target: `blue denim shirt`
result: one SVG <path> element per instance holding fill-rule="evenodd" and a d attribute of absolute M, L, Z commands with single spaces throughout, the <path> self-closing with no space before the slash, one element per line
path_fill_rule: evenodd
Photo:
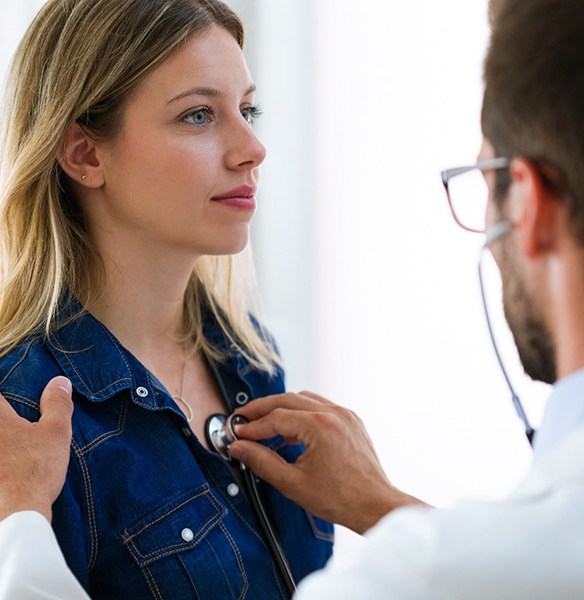
<path fill-rule="evenodd" d="M 284 598 L 288 595 L 261 536 L 259 525 L 244 492 L 233 486 L 238 482 L 226 461 L 201 445 L 180 410 L 157 379 L 92 316 L 86 313 L 59 329 L 51 339 L 30 339 L 0 360 L 0 390 L 20 415 L 35 422 L 39 416 L 38 400 L 48 380 L 62 373 L 73 382 L 75 404 L 71 460 L 64 489 L 53 507 L 53 527 L 71 570 L 94 599 L 258 599 Z M 312 516 L 260 481 L 260 493 L 297 581 L 325 564 L 332 552 L 333 526 Z M 252 368 L 241 355 L 231 348 L 214 321 L 207 319 L 206 334 L 229 355 L 224 362 L 210 362 L 230 412 L 254 398 L 284 391 L 283 372 L 271 377 Z M 289 462 L 294 461 L 303 449 L 273 439 L 269 443 Z"/>

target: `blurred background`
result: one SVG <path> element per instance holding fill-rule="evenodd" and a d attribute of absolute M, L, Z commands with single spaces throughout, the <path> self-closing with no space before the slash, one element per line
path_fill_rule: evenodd
<path fill-rule="evenodd" d="M 290 390 L 310 389 L 354 410 L 364 421 L 393 483 L 437 506 L 450 506 L 460 499 L 497 499 L 508 493 L 527 470 L 531 455 L 490 344 L 479 294 L 477 264 L 483 236 L 460 230 L 451 218 L 440 179 L 441 169 L 474 163 L 480 146 L 481 67 L 488 40 L 487 0 L 413 0 L 405 2 L 330 0 L 229 0 L 229 4 L 243 17 L 247 27 L 246 54 L 265 114 L 255 126 L 268 149 L 253 232 L 253 243 L 267 323 L 277 338 L 287 366 Z M 23 30 L 43 2 L 39 0 L 0 0 L 0 73 L 2 77 Z M 527 381 L 510 358 L 513 377 L 533 423 L 539 422 L 546 390 Z M 349 552 L 358 546 L 358 537 L 340 529 L 339 546 Z M 513 345 L 500 331 L 506 351 Z"/>

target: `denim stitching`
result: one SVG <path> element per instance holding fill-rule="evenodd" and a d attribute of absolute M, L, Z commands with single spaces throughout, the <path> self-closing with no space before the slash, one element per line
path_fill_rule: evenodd
<path fill-rule="evenodd" d="M 215 514 L 204 526 L 204 528 L 199 530 L 196 537 L 190 542 L 182 542 L 166 546 L 148 554 L 142 554 L 133 542 L 129 547 L 130 551 L 136 560 L 142 559 L 150 562 L 174 554 L 175 550 L 179 548 L 187 549 L 196 547 L 200 541 L 207 533 L 221 518 L 221 514 Z M 126 544 L 126 540 L 122 543 Z"/>
<path fill-rule="evenodd" d="M 224 500 L 235 514 L 236 514 L 251 531 L 256 537 L 264 546 L 267 549 L 263 541 L 263 539 L 257 532 L 251 524 L 232 502 L 229 498 L 224 495 L 218 482 L 215 478 L 210 470 L 204 469 L 205 473 L 209 479 L 213 482 L 214 486 L 219 492 Z"/>
<path fill-rule="evenodd" d="M 136 536 L 140 534 L 145 530 L 179 509 L 193 500 L 210 492 L 211 491 L 207 488 L 202 491 L 194 496 L 190 497 L 179 505 L 173 508 L 159 517 L 155 520 L 149 523 L 137 532 L 134 533 L 126 538 L 126 541 L 130 541 Z"/>
<path fill-rule="evenodd" d="M 40 408 L 38 402 L 34 402 L 34 401 L 28 398 L 12 392 L 8 392 L 4 394 L 6 399 L 12 399 L 19 404 L 25 405 L 29 408 L 34 409 L 35 413 L 40 415 Z"/>
<path fill-rule="evenodd" d="M 253 365 L 248 364 L 248 365 L 239 371 L 239 375 L 242 377 L 246 376 L 247 375 L 254 370 L 254 369 Z"/>
<path fill-rule="evenodd" d="M 83 476 L 88 515 L 89 526 L 91 545 L 91 549 L 90 558 L 88 566 L 90 572 L 93 568 L 97 559 L 99 541 L 97 531 L 97 524 L 89 471 L 78 446 L 73 439 L 71 446 L 80 466 Z"/>
<path fill-rule="evenodd" d="M 55 342 L 59 349 L 66 359 L 77 376 L 80 382 L 84 386 L 87 393 L 91 396 L 97 395 L 120 382 L 131 381 L 131 376 L 121 378 L 109 384 L 100 390 L 93 391 L 89 388 L 87 384 L 81 376 L 75 365 L 71 360 L 66 352 L 57 339 Z M 128 372 L 130 370 L 125 360 L 123 360 L 128 368 Z"/>
<path fill-rule="evenodd" d="M 103 442 L 112 437 L 118 436 L 123 432 L 128 405 L 128 401 L 124 399 L 121 404 L 120 416 L 119 416 L 117 429 L 106 432 L 102 434 L 79 450 L 84 454 L 87 454 Z"/>
<path fill-rule="evenodd" d="M 224 515 L 220 505 L 218 506 L 209 490 L 207 490 L 189 499 L 144 527 L 138 532 L 129 537 L 125 533 L 122 541 L 128 548 L 135 560 L 139 562 L 143 560 L 151 561 L 166 557 L 174 553 L 176 549 L 181 548 L 186 549 L 196 547 L 200 541 L 216 523 L 222 519 Z M 182 542 L 169 545 L 148 554 L 142 554 L 131 540 L 148 528 L 174 512 L 189 502 L 205 494 L 209 494 L 209 499 L 217 511 L 197 532 L 196 537 L 190 542 Z"/>
<path fill-rule="evenodd" d="M 236 556 L 237 562 L 240 568 L 241 573 L 243 577 L 244 583 L 239 599 L 240 600 L 244 599 L 246 594 L 249 587 L 249 583 L 243 562 L 242 557 L 236 544 L 231 535 L 223 523 L 222 522 L 219 526 L 223 532 L 232 548 Z"/>
<path fill-rule="evenodd" d="M 55 344 L 64 356 L 76 374 L 79 380 L 84 386 L 88 394 L 93 395 L 93 393 L 82 378 L 75 366 L 62 346 L 59 340 L 55 338 Z"/>
<path fill-rule="evenodd" d="M 19 365 L 24 361 L 27 356 L 31 346 L 34 342 L 34 340 L 31 340 L 26 346 L 26 350 L 24 351 L 22 356 L 17 362 L 8 372 L 2 380 L 1 382 L 0 380 L 0 385 L 3 385 L 10 376 Z"/>
<path fill-rule="evenodd" d="M 120 345 L 116 338 L 115 338 L 103 324 L 98 321 L 96 322 L 101 326 L 105 333 L 112 343 L 116 349 L 120 357 L 124 363 L 128 372 L 128 373 L 132 374 L 132 370 L 129 365 L 124 354 L 120 348 Z M 132 379 L 129 375 L 127 379 Z"/>
<path fill-rule="evenodd" d="M 117 379 L 100 390 L 92 391 L 82 377 L 77 368 L 59 341 L 55 339 L 55 343 L 63 355 L 67 360 L 79 380 L 83 385 L 90 396 L 93 396 L 97 394 L 100 394 L 110 388 L 114 385 L 123 381 L 132 381 L 132 378 L 130 376 L 124 377 Z M 129 373 L 131 373 L 130 368 L 123 355 L 120 354 L 124 362 Z"/>
<path fill-rule="evenodd" d="M 91 482 L 88 469 L 79 447 L 73 439 L 70 445 L 74 455 L 78 462 L 83 478 L 85 495 L 88 514 L 88 520 L 91 546 L 90 559 L 88 566 L 90 572 L 93 568 L 97 558 L 98 548 L 97 524 L 95 516 L 95 510 L 91 488 Z M 25 405 L 40 413 L 39 406 L 27 398 L 15 394 L 9 393 L 5 397 L 12 398 L 17 402 Z"/>
<path fill-rule="evenodd" d="M 147 582 L 149 588 L 153 596 L 157 600 L 164 600 L 159 590 L 155 580 L 148 566 L 144 566 L 142 570 Z"/>
<path fill-rule="evenodd" d="M 204 469 L 207 476 L 212 482 L 230 508 L 237 516 L 248 528 L 251 533 L 255 536 L 269 556 L 271 556 L 270 551 L 263 538 L 254 528 L 241 512 L 237 508 L 221 491 L 221 487 L 209 469 Z M 288 595 L 282 587 L 280 582 L 280 578 L 273 560 L 271 562 L 272 573 L 282 599 L 288 598 Z"/>
<path fill-rule="evenodd" d="M 159 408 L 158 407 L 156 399 L 158 394 L 155 387 L 152 383 L 152 382 L 149 371 L 146 368 L 146 377 L 148 384 L 149 387 L 152 391 L 153 399 L 153 403 L 155 408 Z"/>

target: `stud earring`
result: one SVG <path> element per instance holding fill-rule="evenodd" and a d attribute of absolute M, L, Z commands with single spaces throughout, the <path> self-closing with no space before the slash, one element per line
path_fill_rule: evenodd
<path fill-rule="evenodd" d="M 86 180 L 87 176 L 84 174 L 81 175 L 81 180 L 84 181 Z"/>

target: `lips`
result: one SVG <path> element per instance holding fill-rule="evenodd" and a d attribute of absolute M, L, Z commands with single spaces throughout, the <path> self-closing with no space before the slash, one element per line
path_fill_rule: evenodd
<path fill-rule="evenodd" d="M 256 188 L 248 185 L 244 185 L 235 189 L 220 195 L 215 196 L 211 199 L 215 201 L 220 201 L 237 198 L 246 198 L 250 199 L 255 197 Z"/>
<path fill-rule="evenodd" d="M 244 185 L 225 193 L 212 197 L 212 201 L 225 206 L 246 210 L 255 210 L 255 198 L 256 188 L 248 185 Z"/>

